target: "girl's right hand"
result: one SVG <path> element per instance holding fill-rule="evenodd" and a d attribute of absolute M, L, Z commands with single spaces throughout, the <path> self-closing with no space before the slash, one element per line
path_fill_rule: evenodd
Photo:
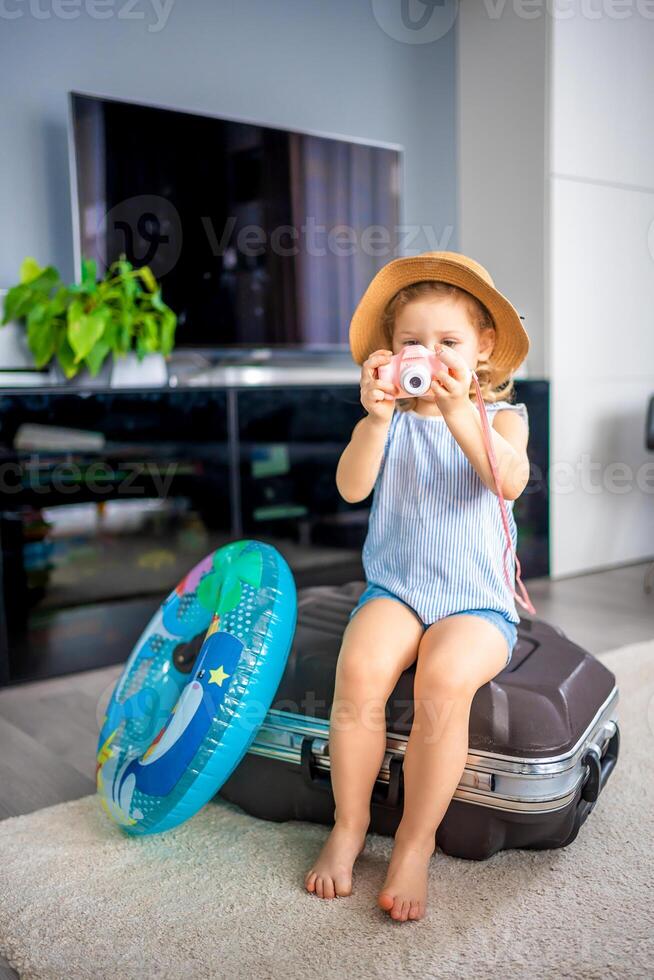
<path fill-rule="evenodd" d="M 392 416 L 395 405 L 395 400 L 399 395 L 399 388 L 392 382 L 384 382 L 375 377 L 375 369 L 381 365 L 389 363 L 393 355 L 391 351 L 385 350 L 379 350 L 372 353 L 362 365 L 361 378 L 361 403 L 370 416 L 378 421 L 389 422 Z"/>

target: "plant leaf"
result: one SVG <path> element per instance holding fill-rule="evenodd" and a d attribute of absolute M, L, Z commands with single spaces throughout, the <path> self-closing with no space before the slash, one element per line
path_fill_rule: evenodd
<path fill-rule="evenodd" d="M 20 283 L 24 284 L 30 282 L 39 276 L 41 272 L 41 268 L 34 258 L 30 257 L 26 257 L 20 267 Z"/>
<path fill-rule="evenodd" d="M 54 266 L 48 266 L 40 271 L 37 277 L 24 284 L 33 290 L 51 293 L 52 287 L 61 285 L 61 280 L 58 272 Z"/>
<path fill-rule="evenodd" d="M 13 320 L 18 320 L 25 316 L 31 307 L 33 300 L 33 293 L 28 285 L 17 285 L 8 290 L 4 300 L 3 325 Z"/>
<path fill-rule="evenodd" d="M 126 277 L 121 280 L 124 295 L 130 302 L 133 302 L 139 293 L 139 286 L 137 280 L 134 278 L 128 278 Z"/>
<path fill-rule="evenodd" d="M 3 323 L 13 320 L 19 320 L 25 318 L 33 306 L 38 303 L 47 300 L 54 285 L 60 283 L 59 275 L 54 267 L 49 267 L 41 270 L 36 278 L 25 283 L 20 283 L 9 289 L 5 297 Z"/>
<path fill-rule="evenodd" d="M 92 376 L 97 375 L 106 357 L 111 351 L 111 344 L 102 338 L 94 347 L 85 358 L 84 362 L 88 368 Z"/>
<path fill-rule="evenodd" d="M 120 352 L 127 353 L 130 349 L 133 332 L 133 325 L 134 321 L 131 311 L 127 309 L 123 309 L 120 319 L 117 337 L 117 347 Z"/>
<path fill-rule="evenodd" d="M 107 310 L 101 308 L 85 314 L 83 304 L 76 299 L 68 309 L 68 324 L 67 335 L 69 343 L 75 355 L 76 362 L 85 359 L 104 333 L 107 317 Z"/>
<path fill-rule="evenodd" d="M 172 311 L 168 307 L 163 315 L 163 320 L 161 328 L 161 352 L 165 355 L 169 355 L 173 348 L 177 323 L 177 315 Z"/>
<path fill-rule="evenodd" d="M 67 378 L 72 378 L 78 373 L 80 365 L 75 361 L 75 354 L 68 341 L 67 331 L 62 331 L 59 340 L 56 353 L 60 364 Z"/>
<path fill-rule="evenodd" d="M 34 357 L 36 367 L 40 369 L 48 363 L 55 352 L 56 338 L 56 330 L 52 319 L 51 308 L 45 303 L 40 303 L 32 308 L 27 318 L 27 337 L 28 345 Z"/>
<path fill-rule="evenodd" d="M 51 301 L 51 315 L 58 316 L 66 311 L 70 298 L 70 294 L 67 288 L 62 286 L 57 291 Z"/>
<path fill-rule="evenodd" d="M 105 329 L 101 343 L 106 343 L 112 351 L 120 351 L 119 342 L 120 322 L 114 311 L 109 311 L 109 316 L 106 322 Z"/>
<path fill-rule="evenodd" d="M 139 332 L 136 337 L 136 342 L 135 351 L 140 362 L 148 351 L 143 333 Z"/>
<path fill-rule="evenodd" d="M 157 292 L 158 288 L 156 280 L 151 270 L 148 266 L 144 266 L 138 269 L 138 273 L 149 292 L 153 294 Z"/>
<path fill-rule="evenodd" d="M 153 313 L 146 313 L 143 318 L 143 346 L 146 353 L 152 353 L 159 351 L 159 335 L 157 319 Z"/>

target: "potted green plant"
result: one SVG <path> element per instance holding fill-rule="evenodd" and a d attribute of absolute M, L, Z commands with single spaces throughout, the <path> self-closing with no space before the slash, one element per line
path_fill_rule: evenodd
<path fill-rule="evenodd" d="M 51 363 L 61 371 L 64 379 L 74 379 L 82 372 L 93 379 L 113 368 L 112 383 L 120 383 L 120 368 L 125 362 L 130 366 L 128 383 L 134 383 L 133 365 L 145 362 L 144 384 L 151 375 L 152 358 L 163 366 L 163 378 L 166 374 L 164 358 L 170 354 L 174 344 L 177 316 L 162 300 L 160 289 L 149 267 L 135 268 L 122 256 L 107 269 L 104 278 L 97 282 L 96 262 L 90 259 L 83 260 L 81 282 L 66 287 L 55 266 L 40 267 L 34 258 L 26 258 L 20 268 L 20 282 L 9 290 L 5 296 L 2 325 L 14 321 L 25 322 L 28 345 L 38 369 Z"/>

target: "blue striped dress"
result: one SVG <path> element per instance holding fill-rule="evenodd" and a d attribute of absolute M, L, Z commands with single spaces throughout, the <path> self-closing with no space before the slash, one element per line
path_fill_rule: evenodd
<path fill-rule="evenodd" d="M 507 543 L 501 516 L 499 499 L 480 479 L 442 417 L 422 417 L 412 410 L 402 411 L 396 408 L 389 426 L 371 506 L 367 535 L 362 549 L 362 562 L 368 583 L 377 583 L 408 603 L 427 625 L 455 612 L 479 608 L 498 610 L 512 623 L 520 623 L 513 595 L 502 571 L 502 555 Z M 526 404 L 500 401 L 485 404 L 491 427 L 495 412 L 502 409 L 516 410 L 529 425 Z M 513 548 L 518 542 L 513 510 L 513 501 L 505 500 Z M 509 551 L 505 559 L 509 574 L 513 579 L 514 561 Z"/>

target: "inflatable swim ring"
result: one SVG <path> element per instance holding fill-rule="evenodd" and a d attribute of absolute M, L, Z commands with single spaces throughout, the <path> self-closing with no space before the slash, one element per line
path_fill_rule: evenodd
<path fill-rule="evenodd" d="M 106 812 L 128 833 L 140 835 L 168 830 L 188 819 L 216 794 L 248 749 L 267 712 L 283 674 L 296 627 L 297 607 L 295 582 L 286 561 L 272 545 L 246 539 L 219 548 L 196 565 L 163 602 L 139 638 L 113 691 L 100 734 L 97 757 L 97 789 Z"/>

